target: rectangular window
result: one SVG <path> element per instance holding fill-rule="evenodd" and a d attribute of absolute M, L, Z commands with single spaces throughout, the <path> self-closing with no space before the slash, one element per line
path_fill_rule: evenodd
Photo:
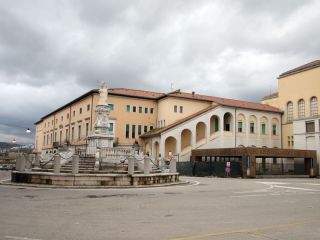
<path fill-rule="evenodd" d="M 132 125 L 132 138 L 135 138 L 136 134 L 136 125 Z"/>
<path fill-rule="evenodd" d="M 88 136 L 89 130 L 89 123 L 87 121 L 86 126 L 86 138 Z"/>
<path fill-rule="evenodd" d="M 128 124 L 126 124 L 126 137 L 127 139 L 131 136 L 129 136 L 130 129 L 130 125 Z"/>
<path fill-rule="evenodd" d="M 176 114 L 178 110 L 178 106 L 176 105 L 174 105 L 174 111 Z"/>
<path fill-rule="evenodd" d="M 250 133 L 252 133 L 253 135 L 254 131 L 254 122 L 250 122 Z"/>
<path fill-rule="evenodd" d="M 309 121 L 311 122 L 306 122 L 306 132 L 309 133 L 314 133 L 315 131 L 315 122 L 313 121 Z"/>
<path fill-rule="evenodd" d="M 138 125 L 138 135 L 141 135 L 142 133 L 142 126 L 140 125 Z"/>
<path fill-rule="evenodd" d="M 87 104 L 87 111 L 90 111 L 90 104 Z"/>
<path fill-rule="evenodd" d="M 52 145 L 53 139 L 53 134 L 51 132 L 50 137 L 50 142 Z"/>
<path fill-rule="evenodd" d="M 290 142 L 291 144 L 290 137 L 290 136 L 288 136 L 288 145 L 290 148 Z"/>
<path fill-rule="evenodd" d="M 139 106 L 139 113 L 142 113 L 142 108 L 143 107 Z"/>
<path fill-rule="evenodd" d="M 49 135 L 47 135 L 47 146 L 49 143 Z"/>
<path fill-rule="evenodd" d="M 69 113 L 67 113 L 67 119 L 69 119 Z"/>
<path fill-rule="evenodd" d="M 136 106 L 133 106 L 133 112 L 136 112 Z"/>
<path fill-rule="evenodd" d="M 73 117 L 75 117 L 75 111 L 73 111 Z"/>
<path fill-rule="evenodd" d="M 109 108 L 110 111 L 114 111 L 114 104 L 108 104 Z"/>
<path fill-rule="evenodd" d="M 127 105 L 126 108 L 126 112 L 130 112 L 130 105 Z"/>
<path fill-rule="evenodd" d="M 82 114 L 82 108 L 80 108 L 79 111 L 80 114 Z"/>
<path fill-rule="evenodd" d="M 63 136 L 62 135 L 63 133 L 61 129 L 60 131 L 60 137 L 59 142 L 61 146 L 62 142 L 62 138 Z"/>
<path fill-rule="evenodd" d="M 45 134 L 43 140 L 43 144 L 44 146 L 46 142 L 45 141 Z"/>
<path fill-rule="evenodd" d="M 267 124 L 263 123 L 261 125 L 261 132 L 262 134 L 266 134 L 266 125 Z"/>
<path fill-rule="evenodd" d="M 109 132 L 113 133 L 114 128 L 114 124 L 113 123 L 109 123 Z"/>
<path fill-rule="evenodd" d="M 146 126 L 144 126 L 144 133 L 148 132 L 148 127 Z"/>
<path fill-rule="evenodd" d="M 78 140 L 82 139 L 81 138 L 81 125 L 79 125 L 78 128 Z"/>
<path fill-rule="evenodd" d="M 180 113 L 183 113 L 183 106 L 180 106 Z"/>
<path fill-rule="evenodd" d="M 150 126 L 150 131 L 153 130 L 153 126 Z"/>
<path fill-rule="evenodd" d="M 72 143 L 74 140 L 74 128 L 73 126 L 71 130 L 72 130 L 71 136 L 72 134 L 71 139 Z"/>
<path fill-rule="evenodd" d="M 57 140 L 57 132 L 55 132 L 54 135 L 54 142 L 58 141 Z"/>
<path fill-rule="evenodd" d="M 63 121 L 63 116 L 61 116 L 61 121 Z"/>
<path fill-rule="evenodd" d="M 145 110 L 145 114 L 149 113 L 148 112 L 148 108 L 146 106 Z"/>
<path fill-rule="evenodd" d="M 154 109 L 152 108 L 150 108 L 150 113 L 153 114 Z"/>
<path fill-rule="evenodd" d="M 273 135 L 277 135 L 277 125 L 272 125 L 272 133 Z"/>
<path fill-rule="evenodd" d="M 243 129 L 243 125 L 242 121 L 239 121 L 238 124 L 238 132 L 241 133 L 242 133 Z"/>
<path fill-rule="evenodd" d="M 216 133 L 219 129 L 219 124 L 218 119 L 215 119 L 215 131 Z"/>
<path fill-rule="evenodd" d="M 293 148 L 294 144 L 294 138 L 295 137 L 291 136 L 291 145 Z"/>

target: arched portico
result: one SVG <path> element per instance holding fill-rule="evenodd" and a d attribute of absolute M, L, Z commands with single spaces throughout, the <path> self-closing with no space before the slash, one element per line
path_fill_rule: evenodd
<path fill-rule="evenodd" d="M 183 154 L 187 152 L 191 151 L 192 141 L 192 132 L 188 129 L 184 129 L 181 133 L 181 153 Z"/>
<path fill-rule="evenodd" d="M 233 117 L 231 113 L 229 112 L 228 112 L 224 114 L 223 122 L 224 126 L 223 124 L 223 130 L 227 132 L 233 131 Z"/>
<path fill-rule="evenodd" d="M 198 122 L 196 125 L 196 145 L 198 146 L 204 144 L 206 141 L 206 124 L 203 122 Z"/>
<path fill-rule="evenodd" d="M 211 115 L 210 122 L 210 135 L 212 135 L 218 132 L 219 132 L 220 125 L 219 122 L 219 117 L 217 115 L 213 115 L 212 117 Z"/>
<path fill-rule="evenodd" d="M 168 158 L 169 158 L 169 152 L 173 153 L 172 154 L 172 155 L 176 154 L 177 145 L 177 141 L 175 137 L 169 136 L 171 137 L 166 138 L 165 143 L 165 156 L 163 157 Z"/>

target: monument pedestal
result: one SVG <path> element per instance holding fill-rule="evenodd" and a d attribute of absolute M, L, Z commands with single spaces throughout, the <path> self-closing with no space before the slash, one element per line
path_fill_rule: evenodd
<path fill-rule="evenodd" d="M 87 150 L 87 154 L 91 155 L 96 154 L 97 150 L 98 149 L 110 147 L 111 149 L 113 146 L 114 140 L 114 136 L 112 135 L 98 134 L 94 134 L 90 136 L 88 136 L 88 143 Z"/>

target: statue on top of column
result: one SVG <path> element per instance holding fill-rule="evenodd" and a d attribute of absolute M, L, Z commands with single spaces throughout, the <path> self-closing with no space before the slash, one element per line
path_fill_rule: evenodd
<path fill-rule="evenodd" d="M 101 86 L 99 90 L 100 97 L 97 105 L 107 105 L 108 91 L 107 85 L 105 81 L 102 81 L 101 84 Z"/>

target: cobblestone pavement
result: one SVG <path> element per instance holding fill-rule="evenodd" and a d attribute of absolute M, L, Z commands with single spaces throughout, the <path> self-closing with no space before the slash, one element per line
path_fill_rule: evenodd
<path fill-rule="evenodd" d="M 191 185 L 137 189 L 52 189 L 19 187 L 0 185 L 0 239 L 51 240 L 75 239 L 79 240 L 98 239 L 174 239 L 184 240 L 203 239 L 276 239 L 280 240 L 285 239 L 320 239 L 320 179 L 258 179 L 182 178 L 192 181 Z M 0 172 L 0 178 L 5 179 L 9 176 L 9 172 Z"/>

